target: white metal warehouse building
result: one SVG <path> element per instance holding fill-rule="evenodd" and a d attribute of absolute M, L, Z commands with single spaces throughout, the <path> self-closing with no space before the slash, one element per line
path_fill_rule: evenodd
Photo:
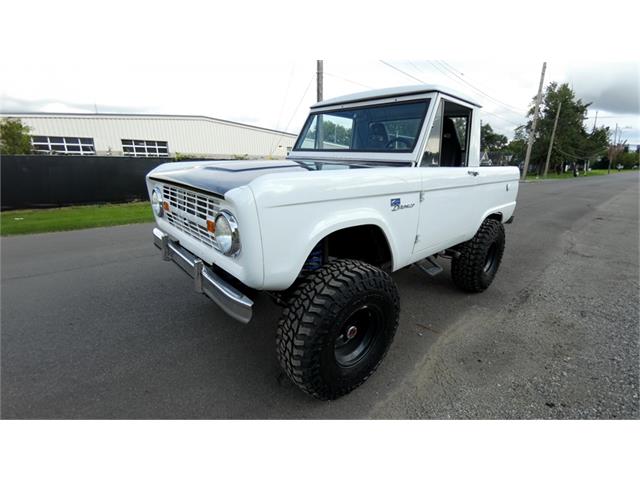
<path fill-rule="evenodd" d="M 283 158 L 293 146 L 296 135 L 289 133 L 203 116 L 171 115 L 17 113 L 12 114 L 3 113 L 0 118 L 16 118 L 31 129 L 32 145 L 37 153 L 94 155 L 155 156 L 174 157 L 178 155 L 213 158 L 229 158 L 236 157 L 263 158 L 268 157 Z"/>

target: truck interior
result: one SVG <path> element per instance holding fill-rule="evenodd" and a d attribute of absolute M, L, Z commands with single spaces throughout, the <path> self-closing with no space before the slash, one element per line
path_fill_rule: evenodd
<path fill-rule="evenodd" d="M 294 150 L 381 152 L 411 152 L 415 147 L 430 101 L 430 99 L 369 106 L 311 114 Z"/>
<path fill-rule="evenodd" d="M 468 162 L 468 152 L 469 136 L 472 109 L 450 101 L 441 100 L 429 135 L 421 164 L 422 167 L 465 167 Z"/>

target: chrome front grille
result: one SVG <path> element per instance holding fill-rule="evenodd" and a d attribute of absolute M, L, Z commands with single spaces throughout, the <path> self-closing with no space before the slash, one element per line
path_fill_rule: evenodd
<path fill-rule="evenodd" d="M 207 220 L 215 221 L 215 218 L 220 210 L 220 204 L 215 198 L 180 187 L 166 184 L 162 185 L 163 200 L 169 204 L 169 210 L 165 212 L 165 218 L 170 224 L 191 237 L 210 247 L 219 249 L 214 234 L 208 231 L 207 226 Z"/>

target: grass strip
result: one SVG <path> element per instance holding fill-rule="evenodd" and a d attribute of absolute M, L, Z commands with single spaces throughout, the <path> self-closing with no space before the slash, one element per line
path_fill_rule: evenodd
<path fill-rule="evenodd" d="M 153 217 L 149 202 L 131 202 L 123 204 L 108 204 L 85 206 L 75 206 L 49 209 L 15 210 L 0 213 L 0 234 L 4 236 L 62 231 L 149 222 L 153 222 Z"/>

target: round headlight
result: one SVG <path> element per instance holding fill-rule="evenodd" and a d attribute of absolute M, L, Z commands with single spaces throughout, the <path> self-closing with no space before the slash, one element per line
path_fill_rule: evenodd
<path fill-rule="evenodd" d="M 151 201 L 152 208 L 155 214 L 160 218 L 163 214 L 163 206 L 162 195 L 161 191 L 159 187 L 155 187 L 152 192 Z"/>
<path fill-rule="evenodd" d="M 232 256 L 238 253 L 240 249 L 240 241 L 237 223 L 234 217 L 229 212 L 223 211 L 216 217 L 215 224 L 215 237 L 219 247 L 224 255 Z"/>

